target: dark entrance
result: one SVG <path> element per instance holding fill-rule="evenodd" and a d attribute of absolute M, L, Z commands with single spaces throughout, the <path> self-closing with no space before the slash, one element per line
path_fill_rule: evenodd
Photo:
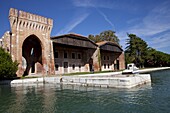
<path fill-rule="evenodd" d="M 24 76 L 29 75 L 29 71 L 31 73 L 41 73 L 42 71 L 42 51 L 41 42 L 35 35 L 31 35 L 25 39 L 23 43 L 22 50 L 22 55 L 26 60 L 26 68 L 24 72 Z M 30 70 L 31 68 L 31 72 Z"/>
<path fill-rule="evenodd" d="M 114 68 L 115 70 L 119 70 L 119 60 L 116 60 L 116 64 L 114 64 Z"/>
<path fill-rule="evenodd" d="M 64 73 L 68 73 L 68 62 L 64 62 Z"/>
<path fill-rule="evenodd" d="M 119 70 L 119 60 L 117 60 L 117 70 Z"/>
<path fill-rule="evenodd" d="M 93 66 L 93 59 L 91 57 L 89 60 L 89 66 L 90 72 L 93 72 L 94 71 Z"/>

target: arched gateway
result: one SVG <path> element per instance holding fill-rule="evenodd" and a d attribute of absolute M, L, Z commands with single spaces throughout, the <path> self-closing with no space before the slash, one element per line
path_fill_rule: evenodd
<path fill-rule="evenodd" d="M 36 72 L 38 73 L 36 74 L 41 73 L 42 68 L 43 70 L 42 57 L 42 49 L 41 45 L 42 45 L 40 40 L 35 35 L 31 35 L 25 39 L 22 46 L 22 55 L 26 61 L 26 64 L 25 66 L 24 66 L 25 62 L 24 64 L 22 64 L 25 68 L 24 73 L 24 75 L 27 75 L 32 74 Z"/>
<path fill-rule="evenodd" d="M 16 9 L 11 8 L 9 13 L 9 17 L 11 29 L 10 44 L 10 51 L 13 60 L 17 60 L 19 64 L 18 69 L 19 67 L 17 74 L 18 76 L 34 74 L 54 74 L 54 59 L 53 54 L 52 43 L 50 39 L 50 35 L 52 28 L 53 24 L 53 20 L 40 16 L 21 11 L 19 11 Z"/>

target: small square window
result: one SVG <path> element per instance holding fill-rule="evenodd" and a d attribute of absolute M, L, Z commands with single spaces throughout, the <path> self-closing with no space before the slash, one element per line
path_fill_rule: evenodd
<path fill-rule="evenodd" d="M 72 53 L 72 59 L 75 59 L 75 53 Z"/>
<path fill-rule="evenodd" d="M 81 59 L 81 54 L 78 54 L 78 59 Z"/>
<path fill-rule="evenodd" d="M 67 52 L 64 52 L 64 58 L 67 58 Z"/>
<path fill-rule="evenodd" d="M 109 60 L 109 56 L 107 56 L 107 60 Z"/>
<path fill-rule="evenodd" d="M 106 57 L 104 55 L 104 60 L 106 60 Z"/>
<path fill-rule="evenodd" d="M 104 69 L 106 69 L 106 64 L 104 64 Z"/>
<path fill-rule="evenodd" d="M 57 58 L 58 58 L 58 52 L 54 52 L 54 57 Z"/>
<path fill-rule="evenodd" d="M 72 70 L 75 70 L 75 64 L 72 65 Z"/>
<path fill-rule="evenodd" d="M 79 65 L 79 72 L 81 72 L 81 65 Z"/>
<path fill-rule="evenodd" d="M 110 66 L 108 63 L 108 68 L 109 70 Z"/>
<path fill-rule="evenodd" d="M 58 71 L 59 65 L 57 63 L 55 66 L 55 70 Z"/>

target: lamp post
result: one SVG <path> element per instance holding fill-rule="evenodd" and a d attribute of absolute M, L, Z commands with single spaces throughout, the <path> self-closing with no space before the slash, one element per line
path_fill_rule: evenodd
<path fill-rule="evenodd" d="M 13 54 L 11 53 L 12 45 L 11 47 L 12 43 L 12 32 L 11 31 L 9 32 L 10 36 L 10 54 Z"/>

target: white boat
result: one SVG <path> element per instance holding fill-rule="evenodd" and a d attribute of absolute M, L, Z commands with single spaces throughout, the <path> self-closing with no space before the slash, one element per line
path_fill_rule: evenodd
<path fill-rule="evenodd" d="M 127 64 L 127 69 L 123 70 L 122 73 L 123 74 L 138 74 L 140 72 L 138 70 L 140 69 L 136 67 L 134 63 L 129 63 L 131 64 Z"/>

